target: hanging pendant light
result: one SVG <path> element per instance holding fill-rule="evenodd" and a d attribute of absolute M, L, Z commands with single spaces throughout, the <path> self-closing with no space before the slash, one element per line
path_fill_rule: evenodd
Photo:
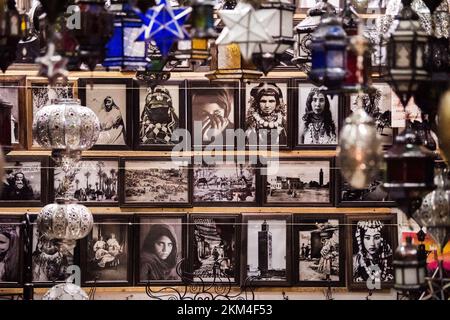
<path fill-rule="evenodd" d="M 192 12 L 190 20 L 191 22 L 191 37 L 194 39 L 213 39 L 217 37 L 217 33 L 214 27 L 214 0 L 192 0 Z"/>

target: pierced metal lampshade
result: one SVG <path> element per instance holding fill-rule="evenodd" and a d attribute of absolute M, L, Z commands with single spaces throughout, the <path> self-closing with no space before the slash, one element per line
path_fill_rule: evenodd
<path fill-rule="evenodd" d="M 47 291 L 42 298 L 42 300 L 89 300 L 89 297 L 83 289 L 77 285 L 70 283 L 63 283 L 54 286 Z"/>
<path fill-rule="evenodd" d="M 407 237 L 406 243 L 397 248 L 394 254 L 393 266 L 395 270 L 395 282 L 394 289 L 402 291 L 411 291 L 420 290 L 425 284 L 426 264 L 426 260 L 422 258 L 416 246 L 412 245 L 412 237 Z"/>

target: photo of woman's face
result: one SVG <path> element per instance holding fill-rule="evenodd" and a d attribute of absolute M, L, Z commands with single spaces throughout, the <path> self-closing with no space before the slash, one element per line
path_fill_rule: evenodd
<path fill-rule="evenodd" d="M 169 237 L 165 236 L 160 236 L 154 244 L 154 251 L 161 260 L 165 260 L 169 256 L 172 251 L 173 247 L 173 244 Z"/>
<path fill-rule="evenodd" d="M 364 241 L 364 246 L 367 251 L 372 255 L 376 254 L 380 247 L 381 243 L 381 236 L 380 232 L 375 229 L 371 228 L 369 228 L 365 233 L 363 241 Z"/>
<path fill-rule="evenodd" d="M 218 105 L 218 104 L 213 102 L 209 103 L 198 103 L 197 105 L 195 100 L 193 104 L 194 104 L 197 110 L 198 111 L 194 113 L 194 121 L 205 121 L 208 117 L 213 116 L 225 117 L 225 110 Z"/>
<path fill-rule="evenodd" d="M 322 114 L 325 108 L 325 103 L 326 99 L 324 94 L 320 93 L 315 93 L 312 99 L 312 104 L 311 102 L 312 110 L 313 112 L 318 115 Z"/>
<path fill-rule="evenodd" d="M 10 242 L 9 238 L 4 235 L 5 234 L 0 234 L 0 254 L 1 254 L 5 252 L 9 249 Z"/>
<path fill-rule="evenodd" d="M 275 111 L 276 105 L 276 98 L 273 96 L 269 95 L 265 95 L 261 97 L 259 103 L 260 109 L 264 116 L 265 115 L 269 115 L 273 112 Z"/>

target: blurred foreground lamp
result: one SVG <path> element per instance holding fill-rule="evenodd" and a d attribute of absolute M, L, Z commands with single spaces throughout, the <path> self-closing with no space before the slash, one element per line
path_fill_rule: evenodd
<path fill-rule="evenodd" d="M 193 0 L 192 5 L 191 23 L 192 27 L 191 32 L 191 37 L 199 39 L 207 39 L 216 38 L 217 34 L 214 27 L 214 8 L 215 0 Z"/>
<path fill-rule="evenodd" d="M 112 2 L 109 11 L 114 14 L 114 32 L 112 37 L 106 46 L 106 56 L 102 66 L 109 67 L 120 67 L 123 69 L 133 70 L 145 67 L 147 63 L 146 58 L 146 43 L 135 41 L 142 31 L 143 24 L 141 20 L 128 3 L 128 0 L 117 0 Z"/>
<path fill-rule="evenodd" d="M 335 14 L 336 10 L 334 6 L 328 3 L 327 0 L 320 0 L 314 7 L 308 10 L 307 17 L 303 20 L 294 28 L 295 34 L 294 57 L 292 61 L 301 71 L 309 73 L 311 69 L 311 50 L 310 46 L 313 33 L 320 23 L 322 15 L 331 13 Z"/>
<path fill-rule="evenodd" d="M 425 67 L 425 49 L 427 42 L 426 32 L 422 28 L 420 24 L 418 15 L 412 10 L 411 5 L 412 0 L 402 0 L 403 7 L 396 19 L 399 25 L 391 35 L 387 45 L 387 71 L 389 83 L 405 108 L 410 99 L 416 91 L 420 82 L 427 80 L 427 73 Z"/>
<path fill-rule="evenodd" d="M 70 283 L 66 282 L 66 283 L 57 284 L 51 288 L 46 292 L 42 298 L 42 300 L 57 300 L 61 301 L 74 300 L 76 301 L 81 300 L 89 300 L 89 297 L 83 289 L 77 285 Z"/>
<path fill-rule="evenodd" d="M 12 150 L 11 135 L 12 135 L 11 128 L 11 114 L 13 106 L 10 102 L 5 101 L 0 98 L 0 144 L 3 151 L 5 155 Z"/>
<path fill-rule="evenodd" d="M 326 86 L 330 90 L 340 89 L 346 75 L 346 62 L 347 36 L 336 16 L 333 15 L 322 20 L 319 26 L 314 32 L 312 36 L 311 49 L 312 60 L 311 71 L 309 74 L 309 79 L 318 86 Z"/>
<path fill-rule="evenodd" d="M 426 261 L 422 258 L 417 249 L 417 247 L 412 244 L 412 237 L 406 237 L 406 244 L 399 246 L 394 253 L 393 265 L 395 272 L 395 281 L 394 288 L 399 291 L 406 292 L 418 291 L 425 285 Z"/>
<path fill-rule="evenodd" d="M 438 126 L 439 146 L 441 154 L 447 161 L 447 163 L 450 163 L 450 91 L 447 91 L 442 98 L 440 102 L 439 109 L 439 118 L 438 116 L 439 122 Z"/>
<path fill-rule="evenodd" d="M 18 43 L 24 35 L 21 26 L 21 17 L 15 6 L 15 0 L 0 0 L 0 68 L 4 73 L 10 65 L 16 60 L 16 55 Z"/>
<path fill-rule="evenodd" d="M 267 12 L 267 15 L 272 16 L 272 17 L 267 26 L 267 30 L 273 39 L 274 43 L 258 43 L 256 48 L 252 56 L 252 60 L 256 67 L 265 74 L 266 74 L 279 64 L 280 57 L 283 52 L 292 47 L 294 43 L 292 25 L 295 8 L 295 6 L 287 0 L 268 0 L 258 8 L 258 12 Z"/>
<path fill-rule="evenodd" d="M 388 191 L 391 198 L 396 201 L 400 209 L 407 215 L 408 219 L 412 217 L 413 213 L 420 207 L 423 196 L 435 188 L 434 181 L 434 165 L 435 155 L 425 147 L 417 144 L 417 137 L 408 126 L 403 132 L 397 136 L 393 145 L 387 152 L 384 157 L 387 167 L 385 181 L 383 187 Z"/>

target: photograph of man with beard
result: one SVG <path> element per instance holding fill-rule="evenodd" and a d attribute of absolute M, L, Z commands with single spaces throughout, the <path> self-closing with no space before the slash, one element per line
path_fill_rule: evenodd
<path fill-rule="evenodd" d="M 3 189 L 2 193 L 1 200 L 33 200 L 33 189 L 29 182 L 26 178 L 24 173 L 20 171 L 16 172 L 11 172 L 7 178 L 3 185 Z"/>

